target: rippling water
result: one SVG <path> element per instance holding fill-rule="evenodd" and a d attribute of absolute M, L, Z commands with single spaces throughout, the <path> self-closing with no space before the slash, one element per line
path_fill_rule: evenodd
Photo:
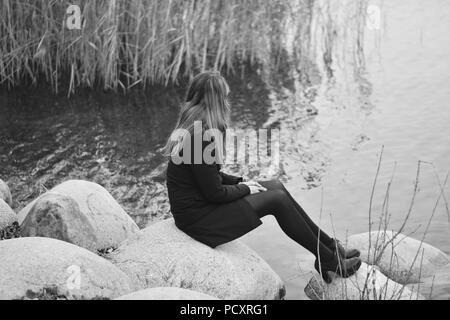
<path fill-rule="evenodd" d="M 354 45 L 361 33 L 345 24 L 359 11 L 355 9 L 359 1 L 321 1 L 317 3 L 328 4 L 329 16 L 335 20 L 334 41 L 330 40 L 323 31 L 323 7 L 317 7 L 312 18 L 312 60 L 302 65 L 293 80 L 268 87 L 255 72 L 245 79 L 229 78 L 233 95 L 233 119 L 236 127 L 245 128 L 275 127 L 285 129 L 281 144 L 282 166 L 280 172 L 268 172 L 260 168 L 245 166 L 229 170 L 255 178 L 280 177 L 308 213 L 328 231 L 344 239 L 346 235 L 369 231 L 369 201 L 381 150 L 384 145 L 384 152 L 373 201 L 373 220 L 377 223 L 389 181 L 394 177 L 389 196 L 389 212 L 392 216 L 390 228 L 397 229 L 401 226 L 410 204 L 419 161 L 423 161 L 420 172 L 417 197 L 405 232 L 415 232 L 414 237 L 421 238 L 440 194 L 439 183 L 443 184 L 450 167 L 450 58 L 450 2 L 443 0 L 370 1 L 381 8 L 382 22 L 380 30 L 364 30 L 364 59 L 355 55 Z M 127 95 L 93 92 L 80 92 L 70 99 L 60 96 L 55 98 L 42 89 L 0 93 L 0 177 L 9 183 L 15 198 L 15 210 L 20 209 L 42 192 L 65 180 L 73 178 L 87 179 L 104 185 L 142 227 L 170 216 L 164 182 L 164 162 L 157 152 L 175 123 L 185 83 L 178 87 L 160 88 L 154 87 L 144 92 L 137 91 Z M 267 217 L 263 226 L 242 239 L 256 250 L 287 282 L 287 299 L 304 298 L 303 289 L 312 274 L 312 256 L 282 233 L 274 219 Z M 450 219 L 445 203 L 440 199 L 425 240 L 450 254 Z M 450 185 L 444 188 L 445 200 L 450 201 Z"/>
<path fill-rule="evenodd" d="M 377 226 L 389 181 L 393 178 L 389 199 L 390 228 L 398 230 L 406 217 L 412 198 L 419 161 L 423 161 L 420 172 L 417 196 L 405 232 L 419 239 L 423 237 L 429 220 L 434 215 L 424 240 L 450 254 L 450 219 L 445 202 L 450 200 L 450 185 L 443 187 L 446 200 L 441 199 L 433 212 L 441 192 L 441 187 L 450 169 L 450 32 L 450 2 L 443 0 L 424 1 L 417 0 L 401 1 L 371 1 L 372 5 L 380 5 L 382 14 L 381 30 L 366 30 L 364 44 L 366 68 L 361 77 L 354 80 L 353 75 L 344 69 L 346 61 L 336 60 L 333 66 L 336 76 L 335 81 L 323 81 L 318 89 L 318 94 L 313 103 L 320 114 L 314 119 L 315 135 L 314 149 L 320 150 L 326 160 L 321 186 L 307 191 L 300 187 L 305 183 L 294 176 L 288 184 L 289 189 L 312 216 L 329 232 L 335 232 L 342 240 L 349 234 L 367 232 L 369 228 L 369 202 L 379 157 L 384 145 L 384 152 L 373 202 L 373 220 Z M 268 219 L 266 229 L 246 237 L 247 242 L 257 248 L 288 281 L 288 299 L 302 298 L 302 291 L 312 266 L 311 256 L 281 235 L 274 219 Z"/>
<path fill-rule="evenodd" d="M 382 9 L 385 23 L 381 31 L 367 31 L 365 47 L 367 68 L 367 80 L 373 85 L 370 97 L 372 108 L 368 110 L 357 105 L 344 105 L 333 112 L 321 112 L 317 119 L 321 128 L 320 141 L 328 146 L 332 163 L 323 182 L 325 207 L 336 216 L 336 227 L 339 231 L 347 228 L 353 232 L 364 231 L 364 222 L 367 217 L 368 201 L 380 151 L 384 144 L 383 160 L 374 202 L 374 211 L 379 211 L 387 184 L 394 173 L 390 197 L 390 211 L 393 216 L 393 227 L 398 227 L 406 213 L 410 203 L 419 160 L 423 162 L 419 179 L 419 191 L 408 228 L 412 231 L 426 223 L 440 194 L 439 180 L 443 183 L 450 168 L 450 110 L 449 106 L 450 96 L 450 33 L 450 2 L 437 0 L 425 4 L 421 1 L 409 0 L 398 2 L 384 2 Z M 450 221 L 444 206 L 445 202 L 441 200 L 426 240 L 450 253 Z M 319 108 L 328 110 L 333 104 L 326 101 Z M 450 184 L 444 188 L 446 197 L 450 196 Z M 352 223 L 342 221 L 350 214 Z M 421 236 L 420 230 L 416 235 Z"/>
<path fill-rule="evenodd" d="M 54 97 L 47 87 L 17 89 L 12 92 L 0 91 L 0 178 L 8 182 L 14 197 L 14 209 L 19 210 L 43 192 L 68 179 L 82 179 L 96 182 L 106 187 L 141 227 L 171 216 L 165 184 L 165 160 L 158 151 L 165 142 L 176 122 L 186 83 L 173 87 L 153 87 L 147 90 L 137 90 L 126 95 L 94 91 L 80 91 L 69 99 L 63 94 Z M 269 106 L 268 90 L 256 72 L 243 80 L 239 77 L 229 77 L 230 85 L 233 91 L 232 100 L 235 106 L 232 117 L 238 127 L 260 127 L 266 119 Z"/>

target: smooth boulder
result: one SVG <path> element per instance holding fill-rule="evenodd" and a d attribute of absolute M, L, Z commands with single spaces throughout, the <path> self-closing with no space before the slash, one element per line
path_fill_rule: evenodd
<path fill-rule="evenodd" d="M 0 180 L 0 199 L 7 203 L 11 208 L 13 206 L 12 197 L 10 190 L 7 184 L 1 179 Z"/>
<path fill-rule="evenodd" d="M 21 235 L 24 237 L 41 237 L 57 239 L 68 242 L 92 251 L 98 250 L 97 245 L 99 243 L 96 232 L 87 218 L 81 211 L 76 201 L 70 197 L 56 193 L 47 193 L 38 199 L 31 208 L 21 226 Z"/>
<path fill-rule="evenodd" d="M 0 199 L 0 231 L 2 231 L 11 226 L 16 222 L 17 222 L 17 216 L 7 203 L 2 199 Z"/>
<path fill-rule="evenodd" d="M 178 229 L 173 220 L 169 219 L 152 225 L 145 229 L 137 239 L 126 241 L 108 258 L 130 277 L 138 288 L 143 289 L 159 287 L 173 287 L 190 289 L 222 299 L 235 300 L 270 300 L 283 298 L 285 294 L 284 284 L 280 278 L 263 259 L 258 256 L 255 252 L 239 241 L 235 241 L 213 249 L 196 241 Z"/>
<path fill-rule="evenodd" d="M 11 240 L 0 241 L 0 300 L 31 299 L 38 299 L 41 294 L 50 291 L 55 297 L 72 300 L 83 299 L 113 299 L 128 294 L 134 290 L 131 281 L 122 271 L 106 260 L 87 250 L 62 241 L 46 238 L 20 238 Z"/>
<path fill-rule="evenodd" d="M 418 290 L 422 295 L 428 299 L 433 300 L 450 300 L 450 264 L 449 264 L 437 271 L 433 276 L 426 278 L 422 279 L 421 284 L 416 284 L 411 288 Z"/>
<path fill-rule="evenodd" d="M 208 295 L 190 290 L 179 288 L 171 288 L 166 287 L 164 288 L 153 288 L 136 292 L 116 299 L 117 300 L 130 300 L 134 301 L 143 300 L 175 300 L 173 301 L 182 300 L 220 300 Z"/>
<path fill-rule="evenodd" d="M 22 210 L 19 214 L 19 222 L 26 235 L 42 235 L 74 243 L 94 252 L 111 248 L 117 248 L 125 239 L 135 236 L 140 232 L 138 226 L 116 201 L 107 190 L 97 184 L 84 181 L 72 180 L 61 184 L 36 199 Z M 46 225 L 51 222 L 52 226 Z"/>
<path fill-rule="evenodd" d="M 345 279 L 340 277 L 336 277 L 331 284 L 326 284 L 318 275 L 312 278 L 305 289 L 306 295 L 312 300 L 425 300 L 422 296 L 406 287 L 389 279 L 384 275 L 375 267 L 363 263 L 361 267 L 356 274 L 349 278 Z"/>
<path fill-rule="evenodd" d="M 397 232 L 389 231 L 374 231 L 374 232 L 355 235 L 348 238 L 348 247 L 360 249 L 362 260 L 370 265 L 375 265 L 389 278 L 399 283 L 405 284 L 418 283 L 420 279 L 429 277 L 435 274 L 437 270 L 450 263 L 449 257 L 442 251 L 428 244 L 401 234 L 397 236 Z"/>

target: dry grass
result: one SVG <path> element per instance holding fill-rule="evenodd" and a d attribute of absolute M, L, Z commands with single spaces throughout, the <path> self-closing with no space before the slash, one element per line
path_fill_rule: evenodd
<path fill-rule="evenodd" d="M 167 83 L 174 82 L 181 76 L 190 76 L 196 72 L 212 68 L 226 72 L 240 71 L 239 67 L 258 64 L 264 67 L 274 64 L 285 46 L 287 27 L 299 32 L 304 32 L 307 20 L 303 18 L 307 8 L 313 5 L 314 0 L 271 1 L 257 0 L 90 0 L 69 2 L 65 0 L 5 0 L 0 3 L 0 85 L 11 87 L 30 81 L 33 85 L 43 80 L 49 82 L 56 92 L 62 89 L 72 92 L 79 86 L 92 87 L 100 86 L 106 89 L 128 89 L 139 84 Z M 66 11 L 70 4 L 79 4 L 82 10 L 83 26 L 81 30 L 68 30 L 65 25 Z M 296 34 L 297 41 L 302 41 L 303 36 Z"/>
<path fill-rule="evenodd" d="M 420 299 L 420 284 L 422 280 L 422 275 L 423 257 L 424 253 L 423 244 L 441 201 L 445 204 L 446 212 L 450 220 L 450 212 L 448 203 L 444 191 L 450 177 L 450 171 L 446 176 L 444 182 L 441 181 L 433 164 L 421 161 L 419 161 L 412 195 L 409 207 L 400 227 L 394 234 L 392 238 L 385 239 L 383 235 L 391 230 L 390 225 L 391 214 L 389 211 L 390 191 L 395 175 L 395 168 L 390 180 L 387 185 L 377 227 L 375 229 L 373 206 L 373 201 L 383 158 L 384 146 L 381 151 L 369 203 L 368 218 L 369 232 L 375 232 L 377 236 L 373 240 L 373 236 L 369 237 L 369 249 L 366 257 L 360 257 L 365 261 L 371 261 L 373 266 L 377 266 L 381 259 L 386 258 L 386 254 L 390 249 L 389 264 L 389 269 L 382 272 L 388 275 L 396 272 L 396 262 L 398 258 L 395 253 L 395 248 L 400 241 L 401 243 L 407 225 L 412 213 L 419 187 L 421 170 L 424 165 L 429 165 L 433 167 L 436 180 L 439 186 L 440 190 L 422 236 L 419 247 L 410 266 L 406 277 L 394 295 L 388 295 L 388 282 L 377 290 L 373 284 L 374 279 L 370 273 L 366 277 L 363 286 L 357 288 L 359 295 L 359 300 L 396 300 L 401 299 L 405 290 L 413 288 L 417 292 L 409 298 L 412 300 Z M 412 270 L 415 266 L 419 268 L 419 280 L 411 287 L 407 287 L 411 284 Z M 351 283 L 351 278 L 349 284 L 345 283 L 342 287 L 340 299 L 349 299 L 348 285 Z M 322 300 L 332 299 L 337 297 L 327 297 L 326 294 L 321 294 L 317 292 L 316 296 Z M 323 288 L 327 287 L 321 279 L 316 278 L 316 280 Z M 430 293 L 425 298 L 430 298 L 432 295 L 433 287 Z M 416 232 L 414 231 L 405 236 L 410 236 Z M 352 286 L 357 286 L 354 282 Z"/>

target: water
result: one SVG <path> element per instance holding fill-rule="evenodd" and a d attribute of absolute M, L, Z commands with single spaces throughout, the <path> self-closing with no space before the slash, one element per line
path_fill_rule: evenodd
<path fill-rule="evenodd" d="M 256 71 L 243 80 L 236 77 L 229 79 L 233 93 L 233 121 L 235 126 L 243 128 L 278 127 L 295 131 L 296 135 L 284 135 L 282 143 L 282 170 L 278 173 L 252 167 L 228 168 L 236 173 L 257 178 L 281 177 L 297 200 L 324 229 L 345 240 L 346 235 L 369 231 L 369 200 L 381 150 L 384 145 L 384 154 L 373 201 L 373 221 L 378 222 L 387 184 L 395 172 L 389 199 L 392 229 L 399 229 L 410 205 L 419 160 L 426 162 L 421 165 L 418 193 L 405 233 L 413 232 L 416 238 L 422 237 L 440 192 L 438 179 L 442 184 L 450 167 L 450 107 L 450 62 L 449 21 L 450 4 L 444 0 L 423 1 L 407 0 L 386 2 L 372 1 L 383 9 L 381 30 L 364 30 L 365 63 L 355 64 L 352 47 L 358 34 L 353 30 L 337 30 L 332 47 L 332 62 L 328 66 L 323 63 L 323 35 L 318 28 L 312 43 L 316 51 L 305 73 L 308 79 L 299 79 L 295 82 L 266 86 Z M 170 216 L 164 184 L 164 163 L 158 151 L 175 123 L 185 83 L 167 88 L 153 87 L 143 92 L 137 90 L 127 95 L 82 91 L 68 100 L 63 94 L 55 98 L 44 88 L 0 92 L 0 177 L 9 183 L 15 199 L 14 209 L 18 210 L 44 191 L 67 179 L 86 179 L 104 185 L 141 227 Z M 267 217 L 263 226 L 244 237 L 244 241 L 257 251 L 287 283 L 287 299 L 304 299 L 303 288 L 311 276 L 313 257 L 282 233 L 273 218 Z M 426 241 L 450 254 L 450 222 L 444 202 L 440 200 L 426 236 Z M 358 1 L 345 1 L 350 6 L 335 3 L 330 12 L 339 25 L 355 13 L 352 7 Z M 313 22 L 320 26 L 319 12 L 313 12 Z M 444 194 L 450 202 L 450 186 L 445 186 Z"/>
<path fill-rule="evenodd" d="M 12 92 L 2 91 L 0 95 L 0 177 L 8 183 L 14 196 L 14 209 L 19 210 L 40 194 L 68 179 L 82 179 L 99 183 L 109 190 L 142 229 L 150 223 L 171 217 L 165 182 L 165 172 L 166 162 L 159 152 L 174 127 L 187 84 L 183 81 L 180 85 L 166 88 L 156 86 L 146 90 L 136 90 L 126 95 L 97 91 L 80 91 L 69 100 L 64 93 L 54 97 L 46 87 L 18 89 Z M 239 77 L 230 77 L 230 86 L 233 91 L 232 102 L 238 107 L 233 110 L 232 118 L 238 127 L 260 127 L 267 116 L 268 106 L 267 89 L 257 73 L 248 76 L 244 81 Z"/>
<path fill-rule="evenodd" d="M 366 90 L 355 90 L 359 82 L 353 83 L 352 78 L 337 67 L 336 71 L 341 73 L 337 83 L 322 82 L 314 105 L 320 113 L 315 119 L 316 132 L 315 147 L 327 155 L 327 164 L 321 187 L 306 191 L 299 187 L 302 183 L 294 178 L 288 184 L 289 189 L 312 216 L 329 232 L 335 232 L 342 240 L 349 234 L 367 232 L 369 223 L 369 200 L 380 154 L 384 145 L 384 155 L 373 202 L 373 220 L 377 225 L 388 182 L 394 177 L 390 191 L 389 212 L 392 216 L 390 227 L 398 231 L 405 218 L 412 198 L 419 161 L 429 162 L 421 165 L 418 194 L 405 233 L 412 233 L 418 239 L 422 238 L 440 193 L 439 180 L 442 185 L 450 168 L 450 110 L 449 106 L 450 96 L 450 19 L 450 3 L 443 0 L 429 1 L 409 0 L 401 1 L 371 2 L 382 7 L 382 29 L 377 31 L 366 30 L 365 52 L 367 72 L 361 84 Z M 303 297 L 303 287 L 311 269 L 312 257 L 285 237 L 281 236 L 274 220 L 269 219 L 265 230 L 247 236 L 246 241 L 260 252 L 278 272 L 288 279 L 287 292 L 288 299 L 297 299 Z M 438 205 L 424 240 L 450 254 L 450 218 L 442 200 Z M 450 195 L 450 185 L 443 188 L 447 200 Z M 369 104 L 362 102 L 369 91 Z M 298 266 L 302 267 L 302 272 L 298 272 Z"/>

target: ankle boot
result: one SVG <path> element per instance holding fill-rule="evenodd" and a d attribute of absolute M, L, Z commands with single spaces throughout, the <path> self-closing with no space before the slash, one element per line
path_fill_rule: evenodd
<path fill-rule="evenodd" d="M 343 259 L 335 250 L 333 259 L 327 261 L 324 259 L 316 259 L 315 264 L 315 268 L 317 272 L 321 275 L 323 279 L 327 284 L 331 283 L 335 274 L 343 278 L 347 278 L 355 274 L 359 269 L 362 263 L 361 259 L 359 258 Z"/>
<path fill-rule="evenodd" d="M 360 257 L 361 254 L 359 250 L 355 249 L 350 249 L 346 250 L 340 241 L 336 239 L 331 239 L 333 240 L 332 247 L 328 247 L 333 251 L 335 251 L 337 250 L 340 256 L 345 259 L 349 259 L 357 257 Z"/>

